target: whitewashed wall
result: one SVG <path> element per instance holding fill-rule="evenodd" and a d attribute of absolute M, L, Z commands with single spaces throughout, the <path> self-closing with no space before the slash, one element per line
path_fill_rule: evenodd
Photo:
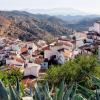
<path fill-rule="evenodd" d="M 32 75 L 38 77 L 39 71 L 41 67 L 40 65 L 32 63 L 28 63 L 28 65 L 25 69 L 24 72 L 24 76 Z"/>
<path fill-rule="evenodd" d="M 99 34 L 100 32 L 100 24 L 98 23 L 94 23 L 94 31 L 98 32 Z"/>

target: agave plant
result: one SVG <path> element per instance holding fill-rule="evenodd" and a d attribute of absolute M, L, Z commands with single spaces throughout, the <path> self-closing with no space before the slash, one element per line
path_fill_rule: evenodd
<path fill-rule="evenodd" d="M 12 87 L 9 83 L 9 88 L 4 86 L 2 82 L 0 80 L 0 100 L 21 100 L 20 91 L 20 87 L 18 79 L 16 81 L 16 87 Z"/>
<path fill-rule="evenodd" d="M 0 100 L 9 100 L 8 95 L 8 94 L 5 87 L 1 81 L 0 82 Z"/>
<path fill-rule="evenodd" d="M 21 91 L 21 87 L 18 78 L 16 81 L 16 85 L 17 86 L 13 87 L 10 85 L 9 84 L 9 88 L 6 88 L 0 80 L 0 100 L 100 100 L 100 92 L 99 92 L 97 88 L 96 91 L 97 92 L 95 92 L 84 87 L 79 85 L 79 84 L 76 83 L 74 84 L 69 88 L 67 88 L 67 86 L 65 84 L 64 80 L 62 80 L 59 86 L 60 87 L 54 87 L 51 91 L 48 84 L 48 82 L 46 82 L 46 84 L 44 86 L 38 85 L 37 86 L 33 92 L 32 88 L 30 88 L 30 94 L 28 96 L 24 97 L 21 96 L 21 92 L 24 92 L 22 91 Z M 92 77 L 93 84 L 99 87 L 100 85 L 100 80 L 95 77 Z M 9 91 L 6 90 L 9 89 Z"/>
<path fill-rule="evenodd" d="M 55 88 L 54 93 L 53 95 L 49 95 L 51 94 L 49 89 L 49 85 L 48 87 L 47 82 L 44 89 L 39 86 L 37 86 L 35 91 L 35 95 L 34 98 L 33 96 L 34 100 L 86 100 L 90 98 L 95 97 L 95 93 L 81 86 L 76 83 L 77 84 L 73 84 L 73 86 L 72 86 L 68 89 L 65 87 L 64 80 L 59 84 L 61 85 L 57 88 Z M 79 90 L 80 88 L 80 92 Z"/>

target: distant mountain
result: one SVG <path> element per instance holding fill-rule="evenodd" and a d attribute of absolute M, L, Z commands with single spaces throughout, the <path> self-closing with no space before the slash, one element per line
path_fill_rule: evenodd
<path fill-rule="evenodd" d="M 25 41 L 32 41 L 40 39 L 42 39 L 50 42 L 50 41 L 54 39 L 54 37 L 64 35 L 68 36 L 73 33 L 73 30 L 80 31 L 87 31 L 89 27 L 93 25 L 93 23 L 99 20 L 100 20 L 100 16 L 96 15 L 72 15 L 74 16 L 70 15 L 65 16 L 61 15 L 52 16 L 45 14 L 33 14 L 28 12 L 22 11 L 0 11 L 0 35 L 5 35 L 10 36 L 16 38 L 18 38 Z"/>
<path fill-rule="evenodd" d="M 43 39 L 48 41 L 52 40 L 55 36 L 63 35 L 67 35 L 67 36 L 71 34 L 72 34 L 72 30 L 68 29 L 70 28 L 64 27 L 66 26 L 65 22 L 60 19 L 53 16 L 43 15 L 38 15 L 32 14 L 24 11 L 20 12 L 22 11 L 0 11 L 1 22 L 3 18 L 4 21 L 1 23 L 0 21 L 1 28 L 0 26 L 0 30 L 2 30 L 2 35 L 6 35 L 11 36 L 17 38 L 19 38 L 23 40 L 28 41 L 36 39 L 36 40 L 39 39 Z M 9 22 L 8 26 L 6 26 L 8 22 Z"/>
<path fill-rule="evenodd" d="M 70 8 L 65 9 L 67 8 L 55 8 L 53 9 L 25 9 L 25 11 L 29 12 L 35 15 L 35 17 L 41 19 L 41 20 L 48 19 L 53 22 L 53 21 L 58 23 L 59 22 L 65 27 L 70 28 L 77 31 L 87 31 L 90 26 L 93 25 L 94 22 L 98 20 L 100 20 L 100 15 L 97 15 L 84 12 L 74 9 Z M 53 17 L 50 17 L 51 16 Z M 51 19 L 53 20 L 50 20 Z"/>
<path fill-rule="evenodd" d="M 55 16 L 58 18 L 63 20 L 64 21 L 65 21 L 70 24 L 75 24 L 83 20 L 91 20 L 96 18 L 100 18 L 100 15 L 73 15 L 75 16 L 71 15 L 64 16 L 62 15 L 58 15 L 60 16 Z"/>
<path fill-rule="evenodd" d="M 33 14 L 45 14 L 53 16 L 60 15 L 66 16 L 67 15 L 85 15 L 89 14 L 84 12 L 71 8 L 55 8 L 51 9 L 24 9 L 21 11 L 26 11 Z"/>
<path fill-rule="evenodd" d="M 93 18 L 84 18 L 76 23 L 71 23 L 66 25 L 66 27 L 71 28 L 77 31 L 88 31 L 89 27 L 92 26 L 93 26 L 93 25 L 96 21 L 100 21 L 100 17 L 97 17 Z"/>
<path fill-rule="evenodd" d="M 88 28 L 93 25 L 96 21 L 100 20 L 100 15 L 79 15 L 73 16 L 69 15 L 67 16 L 56 16 L 56 17 L 61 19 L 66 22 L 66 25 L 65 26 L 73 29 L 77 31 L 88 31 Z"/>

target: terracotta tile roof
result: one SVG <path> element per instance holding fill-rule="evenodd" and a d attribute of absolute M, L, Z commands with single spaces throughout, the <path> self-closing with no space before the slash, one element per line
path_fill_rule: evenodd
<path fill-rule="evenodd" d="M 41 64 L 43 62 L 43 58 L 36 58 L 34 62 L 34 63 L 39 64 Z"/>
<path fill-rule="evenodd" d="M 62 46 L 63 45 L 68 46 L 72 46 L 72 43 L 65 41 L 67 42 L 60 42 L 56 43 L 56 46 Z"/>
<path fill-rule="evenodd" d="M 43 50 L 50 50 L 49 46 L 46 46 L 41 49 Z"/>
<path fill-rule="evenodd" d="M 71 55 L 71 51 L 67 50 L 64 50 L 64 56 L 66 57 L 70 57 Z"/>
<path fill-rule="evenodd" d="M 17 62 L 24 63 L 24 62 L 25 61 L 20 58 L 15 58 Z"/>
<path fill-rule="evenodd" d="M 28 49 L 26 47 L 22 47 L 24 48 L 21 48 L 21 53 L 27 52 Z"/>

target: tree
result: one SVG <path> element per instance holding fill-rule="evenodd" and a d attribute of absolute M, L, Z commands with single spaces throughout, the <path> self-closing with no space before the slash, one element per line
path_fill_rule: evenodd
<path fill-rule="evenodd" d="M 0 78 L 4 83 L 6 86 L 9 82 L 12 86 L 13 85 L 16 83 L 16 78 L 20 79 L 19 80 L 20 82 L 23 76 L 23 74 L 21 73 L 19 68 L 11 68 L 10 70 L 2 71 L 0 71 Z"/>
<path fill-rule="evenodd" d="M 89 78 L 89 75 L 93 75 L 99 77 L 100 79 L 100 70 L 97 71 L 98 68 L 100 68 L 100 64 L 99 64 L 96 56 L 92 55 L 91 56 L 87 55 L 81 55 L 77 57 L 73 60 L 68 61 L 63 65 L 59 66 L 55 65 L 50 67 L 52 68 L 48 69 L 46 76 L 46 81 L 47 79 L 50 84 L 51 84 L 55 83 L 53 84 L 58 84 L 61 80 L 62 78 L 66 78 L 65 79 L 67 86 L 69 86 L 76 82 L 83 86 L 88 87 L 86 88 L 90 88 L 92 87 L 91 78 L 90 76 Z"/>

